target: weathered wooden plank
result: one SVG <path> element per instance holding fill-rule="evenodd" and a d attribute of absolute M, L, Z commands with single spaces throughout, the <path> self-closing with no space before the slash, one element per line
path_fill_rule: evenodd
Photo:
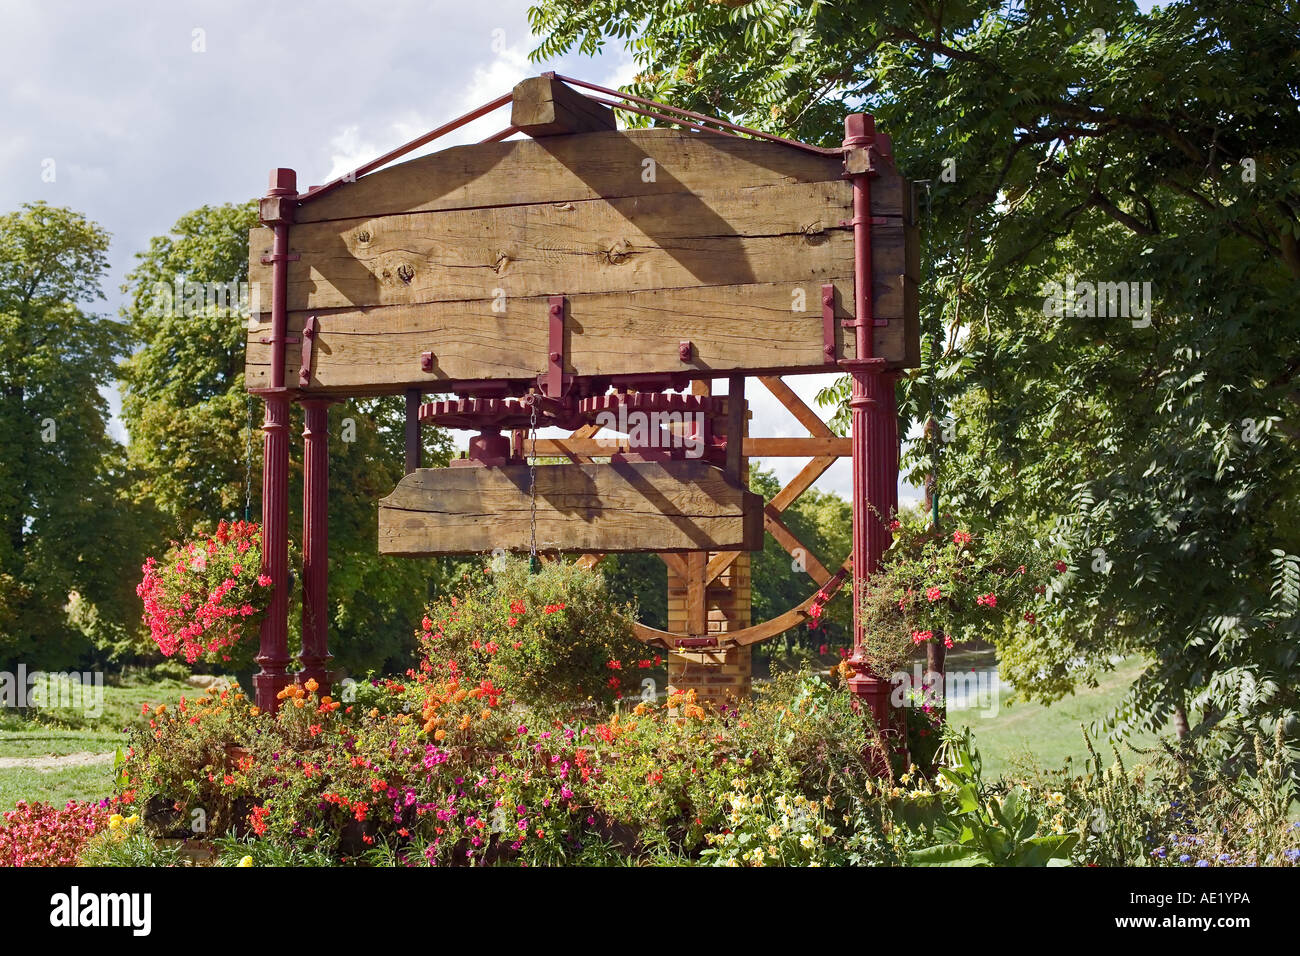
<path fill-rule="evenodd" d="M 698 460 L 657 463 L 578 464 L 544 465 L 536 467 L 536 532 L 539 551 L 676 552 L 731 548 L 752 550 L 762 546 L 762 497 L 726 483 L 720 469 Z M 487 552 L 497 548 L 523 552 L 529 549 L 533 498 L 529 493 L 529 468 L 521 465 L 498 468 L 464 467 L 418 470 L 405 477 L 379 507 L 379 552 L 400 555 L 425 555 Z"/>
<path fill-rule="evenodd" d="M 819 284 L 771 283 L 624 294 L 577 295 L 568 300 L 565 341 L 566 371 L 586 375 L 640 374 L 650 372 L 710 372 L 744 368 L 755 371 L 825 370 Z M 452 303 L 289 314 L 289 334 L 297 336 L 307 315 L 318 315 L 310 390 L 351 394 L 397 393 L 410 386 L 437 392 L 439 382 L 487 378 L 532 379 L 546 370 L 549 349 L 546 297 L 509 301 L 505 313 L 493 312 L 490 302 Z M 259 340 L 269 335 L 269 321 L 250 325 L 247 354 L 247 387 L 262 387 L 269 379 L 270 346 Z M 873 329 L 874 353 L 897 363 L 906 358 L 905 327 L 900 320 Z M 836 278 L 836 312 L 844 319 L 853 300 L 851 278 Z M 837 350 L 840 357 L 853 358 L 853 340 L 836 321 Z M 878 303 L 877 314 L 885 313 L 893 302 L 901 319 L 902 299 L 885 294 Z M 296 381 L 299 356 L 290 348 L 285 362 L 289 381 Z M 680 341 L 692 342 L 692 360 L 683 363 L 678 352 Z M 793 312 L 792 292 L 801 289 L 807 311 Z M 432 371 L 421 370 L 421 352 L 434 352 Z"/>
<path fill-rule="evenodd" d="M 532 137 L 616 130 L 616 123 L 612 110 L 553 78 L 540 76 L 525 79 L 513 88 L 511 124 Z"/>
<path fill-rule="evenodd" d="M 295 226 L 291 232 L 291 250 L 302 258 L 288 264 L 287 305 L 290 311 L 470 300 L 489 301 L 499 309 L 513 299 L 560 293 L 568 295 L 771 282 L 814 282 L 845 274 L 853 259 L 852 230 L 838 224 L 851 215 L 851 194 L 845 183 L 814 183 L 725 191 L 699 196 L 665 195 L 611 201 L 521 205 L 468 211 L 432 212 Z M 900 219 L 873 228 L 873 272 L 891 281 L 905 274 L 904 230 Z M 250 281 L 269 289 L 272 268 L 260 261 L 272 239 L 265 227 L 250 236 Z"/>
<path fill-rule="evenodd" d="M 297 208 L 296 223 L 303 223 L 440 209 L 460 209 L 529 203 L 556 203 L 673 193 L 684 194 L 786 183 L 839 181 L 844 170 L 839 156 L 822 156 L 771 142 L 709 133 L 693 133 L 668 129 L 647 129 L 506 141 L 454 147 L 383 169 L 359 178 L 317 198 L 308 198 Z M 872 215 L 903 215 L 903 179 L 890 175 L 872 182 L 871 199 Z"/>

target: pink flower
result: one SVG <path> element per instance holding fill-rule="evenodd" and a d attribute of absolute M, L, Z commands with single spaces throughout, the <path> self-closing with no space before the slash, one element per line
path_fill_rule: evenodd
<path fill-rule="evenodd" d="M 989 607 L 996 607 L 997 603 L 997 599 L 995 593 L 991 593 L 977 597 L 977 604 Z"/>
<path fill-rule="evenodd" d="M 942 597 L 941 589 L 937 586 L 931 586 L 925 591 L 927 600 L 934 602 L 940 600 Z"/>
<path fill-rule="evenodd" d="M 970 534 L 963 530 L 958 530 L 953 533 L 952 539 L 955 544 L 962 545 L 969 543 L 972 539 Z"/>

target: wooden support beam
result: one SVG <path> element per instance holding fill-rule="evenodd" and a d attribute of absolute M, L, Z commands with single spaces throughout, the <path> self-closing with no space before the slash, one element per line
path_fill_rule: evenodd
<path fill-rule="evenodd" d="M 762 497 L 728 484 L 719 468 L 697 460 L 647 463 L 541 465 L 536 468 L 536 530 L 538 550 L 550 552 L 676 552 L 733 548 L 752 551 L 762 546 Z M 534 498 L 529 492 L 529 468 L 521 464 L 499 467 L 467 466 L 419 470 L 407 475 L 379 506 L 379 551 L 386 554 L 415 555 L 480 553 L 502 548 L 512 551 L 528 551 Z"/>
<path fill-rule="evenodd" d="M 658 554 L 668 567 L 670 571 L 684 578 L 689 574 L 686 560 L 682 555 L 666 552 L 662 552 Z"/>
<path fill-rule="evenodd" d="M 728 377 L 727 417 L 725 434 L 727 442 L 724 472 L 728 480 L 738 487 L 742 487 L 742 469 L 744 438 L 747 408 L 745 397 L 745 376 L 741 374 L 734 374 Z"/>
<path fill-rule="evenodd" d="M 708 556 L 706 551 L 689 552 L 685 557 L 687 566 L 687 633 L 691 636 L 704 636 L 708 633 L 707 610 L 707 590 L 704 580 L 704 573 Z"/>
<path fill-rule="evenodd" d="M 844 457 L 851 453 L 850 439 L 837 437 L 771 438 L 746 438 L 742 442 L 743 457 L 787 458 Z M 561 438 L 557 439 L 537 439 L 537 453 L 539 457 L 563 456 L 585 458 L 601 458 L 631 450 L 629 442 L 626 438 L 592 439 Z M 531 450 L 531 442 L 525 446 Z"/>
<path fill-rule="evenodd" d="M 838 459 L 834 456 L 821 456 L 813 459 L 775 496 L 769 504 L 778 514 L 782 512 L 805 491 Z"/>
<path fill-rule="evenodd" d="M 421 389 L 407 389 L 405 393 L 405 473 L 409 474 L 422 467 L 422 449 L 421 426 L 418 415 L 422 394 Z"/>
<path fill-rule="evenodd" d="M 614 114 L 610 108 L 593 100 L 554 78 L 539 76 L 525 79 L 514 87 L 511 117 L 511 124 L 534 138 L 566 134 L 611 131 L 616 129 Z"/>
<path fill-rule="evenodd" d="M 823 456 L 844 457 L 851 455 L 851 438 L 819 437 L 800 438 L 748 438 L 744 444 L 746 457 L 819 457 Z"/>
<path fill-rule="evenodd" d="M 831 577 L 830 573 L 811 550 L 801 542 L 781 519 L 779 514 L 769 507 L 764 512 L 764 526 L 767 533 L 771 534 L 784 549 L 803 564 L 804 570 L 820 585 L 824 585 Z"/>
<path fill-rule="evenodd" d="M 834 433 L 817 413 L 808 406 L 781 378 L 774 376 L 763 376 L 759 379 L 768 389 L 795 417 L 814 437 L 834 437 Z"/>

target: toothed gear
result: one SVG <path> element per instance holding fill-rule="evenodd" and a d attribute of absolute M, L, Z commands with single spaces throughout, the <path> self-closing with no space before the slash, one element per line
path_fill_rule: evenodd
<path fill-rule="evenodd" d="M 715 410 L 712 397 L 686 393 L 664 392 L 622 392 L 588 397 L 579 401 L 579 414 L 590 420 L 599 414 L 607 412 L 617 414 L 620 408 L 647 413 L 656 412 L 709 413 Z"/>
<path fill-rule="evenodd" d="M 518 398 L 459 398 L 435 401 L 421 405 L 419 413 L 419 421 L 442 427 L 471 430 L 525 428 L 529 426 L 532 413 L 530 405 Z"/>

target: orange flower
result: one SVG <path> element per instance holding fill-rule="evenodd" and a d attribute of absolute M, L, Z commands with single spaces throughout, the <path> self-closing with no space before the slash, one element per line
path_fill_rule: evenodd
<path fill-rule="evenodd" d="M 310 678 L 303 685 L 309 693 L 315 693 L 319 688 L 319 684 L 314 678 Z"/>
<path fill-rule="evenodd" d="M 442 741 L 446 735 L 446 731 L 442 729 L 438 729 L 434 735 L 436 741 Z"/>

